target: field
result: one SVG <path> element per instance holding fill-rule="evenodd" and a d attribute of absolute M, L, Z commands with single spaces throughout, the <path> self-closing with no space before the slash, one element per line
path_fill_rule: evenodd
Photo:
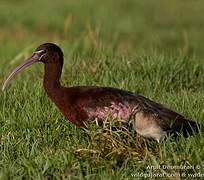
<path fill-rule="evenodd" d="M 143 95 L 153 100 L 164 104 L 191 119 L 195 120 L 202 125 L 204 120 L 204 25 L 203 21 L 204 11 L 204 2 L 200 0 L 195 1 L 191 0 L 158 0 L 154 1 L 142 0 L 106 0 L 102 1 L 96 0 L 69 0 L 49 1 L 1 0 L 0 5 L 0 85 L 12 69 L 29 57 L 38 45 L 47 42 L 58 43 L 65 53 L 65 59 L 61 83 L 66 86 L 87 85 L 110 86 L 129 90 Z M 89 125 L 86 129 L 79 129 L 67 121 L 49 99 L 43 89 L 42 82 L 44 71 L 42 64 L 36 64 L 19 74 L 7 89 L 0 93 L 0 179 L 139 179 L 143 179 L 147 176 L 164 177 L 168 179 L 181 178 L 191 179 L 195 177 L 204 176 L 204 140 L 202 130 L 196 135 L 188 138 L 180 137 L 176 139 L 168 138 L 159 144 L 154 140 L 138 137 L 133 130 L 129 131 L 124 130 L 112 131 L 108 124 L 98 128 L 94 123 Z"/>

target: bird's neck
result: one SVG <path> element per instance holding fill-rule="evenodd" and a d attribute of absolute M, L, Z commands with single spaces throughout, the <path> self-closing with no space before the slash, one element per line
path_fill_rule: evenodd
<path fill-rule="evenodd" d="M 61 85 L 60 84 L 60 79 L 62 71 L 62 65 L 59 63 L 47 63 L 46 62 L 45 67 L 44 81 L 43 84 L 45 89 L 48 94 L 48 95 L 52 95 L 51 94 L 56 92 L 56 90 L 60 89 Z"/>

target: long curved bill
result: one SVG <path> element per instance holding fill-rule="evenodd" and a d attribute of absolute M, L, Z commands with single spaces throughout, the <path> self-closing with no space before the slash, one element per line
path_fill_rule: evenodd
<path fill-rule="evenodd" d="M 7 78 L 4 82 L 3 86 L 2 87 L 2 92 L 5 89 L 11 80 L 16 74 L 20 72 L 24 69 L 33 64 L 37 62 L 39 62 L 42 57 L 43 55 L 44 57 L 45 51 L 43 50 L 42 50 L 35 52 L 35 53 L 22 64 L 21 64 L 14 69 Z"/>

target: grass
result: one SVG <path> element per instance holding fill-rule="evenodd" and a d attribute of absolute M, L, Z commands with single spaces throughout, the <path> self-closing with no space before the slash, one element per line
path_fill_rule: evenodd
<path fill-rule="evenodd" d="M 204 117 L 204 64 L 202 60 L 204 56 L 203 50 L 204 28 L 202 21 L 204 3 L 200 0 L 177 1 L 157 0 L 153 2 L 148 1 L 130 0 L 125 1 L 121 0 L 101 1 L 97 0 L 77 1 L 72 0 L 68 1 L 64 0 L 54 2 L 37 0 L 32 2 L 11 0 L 1 2 L 0 7 L 0 80 L 1 84 L 12 69 L 30 55 L 39 44 L 46 42 L 57 42 L 63 49 L 66 56 L 61 83 L 67 86 L 82 85 L 94 85 L 118 87 L 142 94 L 169 107 L 202 124 Z M 152 173 L 158 178 L 163 173 L 169 173 L 169 175 L 181 175 L 185 178 L 191 179 L 190 175 L 199 176 L 204 174 L 203 162 L 204 140 L 202 132 L 197 135 L 186 139 L 182 137 L 175 139 L 168 138 L 159 144 L 154 141 L 138 137 L 134 131 L 127 131 L 126 126 L 118 127 L 117 132 L 111 129 L 116 124 L 105 124 L 103 128 L 97 127 L 94 123 L 89 125 L 86 130 L 78 129 L 64 118 L 48 98 L 42 87 L 43 65 L 38 64 L 19 74 L 6 91 L 0 93 L 0 179 L 135 179 L 148 177 Z M 166 169 L 167 164 L 172 167 L 186 165 L 192 168 L 184 171 L 180 168 Z M 156 169 L 160 164 L 161 168 L 152 170 L 150 166 Z"/>

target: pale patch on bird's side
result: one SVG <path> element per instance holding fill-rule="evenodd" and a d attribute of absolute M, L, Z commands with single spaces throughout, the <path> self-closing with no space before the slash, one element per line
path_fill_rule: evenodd
<path fill-rule="evenodd" d="M 131 110 L 128 105 L 129 104 L 125 104 L 112 102 L 110 106 L 99 107 L 101 106 L 97 107 L 91 108 L 93 107 L 86 108 L 87 113 L 88 113 L 89 118 L 105 119 L 109 117 L 114 119 L 118 118 L 124 120 L 128 120 L 130 118 L 131 114 Z"/>
<path fill-rule="evenodd" d="M 148 115 L 143 113 L 145 112 L 137 112 L 135 115 L 134 126 L 137 133 L 145 137 L 156 139 L 158 143 L 159 141 L 162 137 L 166 135 L 166 132 L 162 130 L 162 128 L 158 125 L 154 116 L 152 115 Z"/>

